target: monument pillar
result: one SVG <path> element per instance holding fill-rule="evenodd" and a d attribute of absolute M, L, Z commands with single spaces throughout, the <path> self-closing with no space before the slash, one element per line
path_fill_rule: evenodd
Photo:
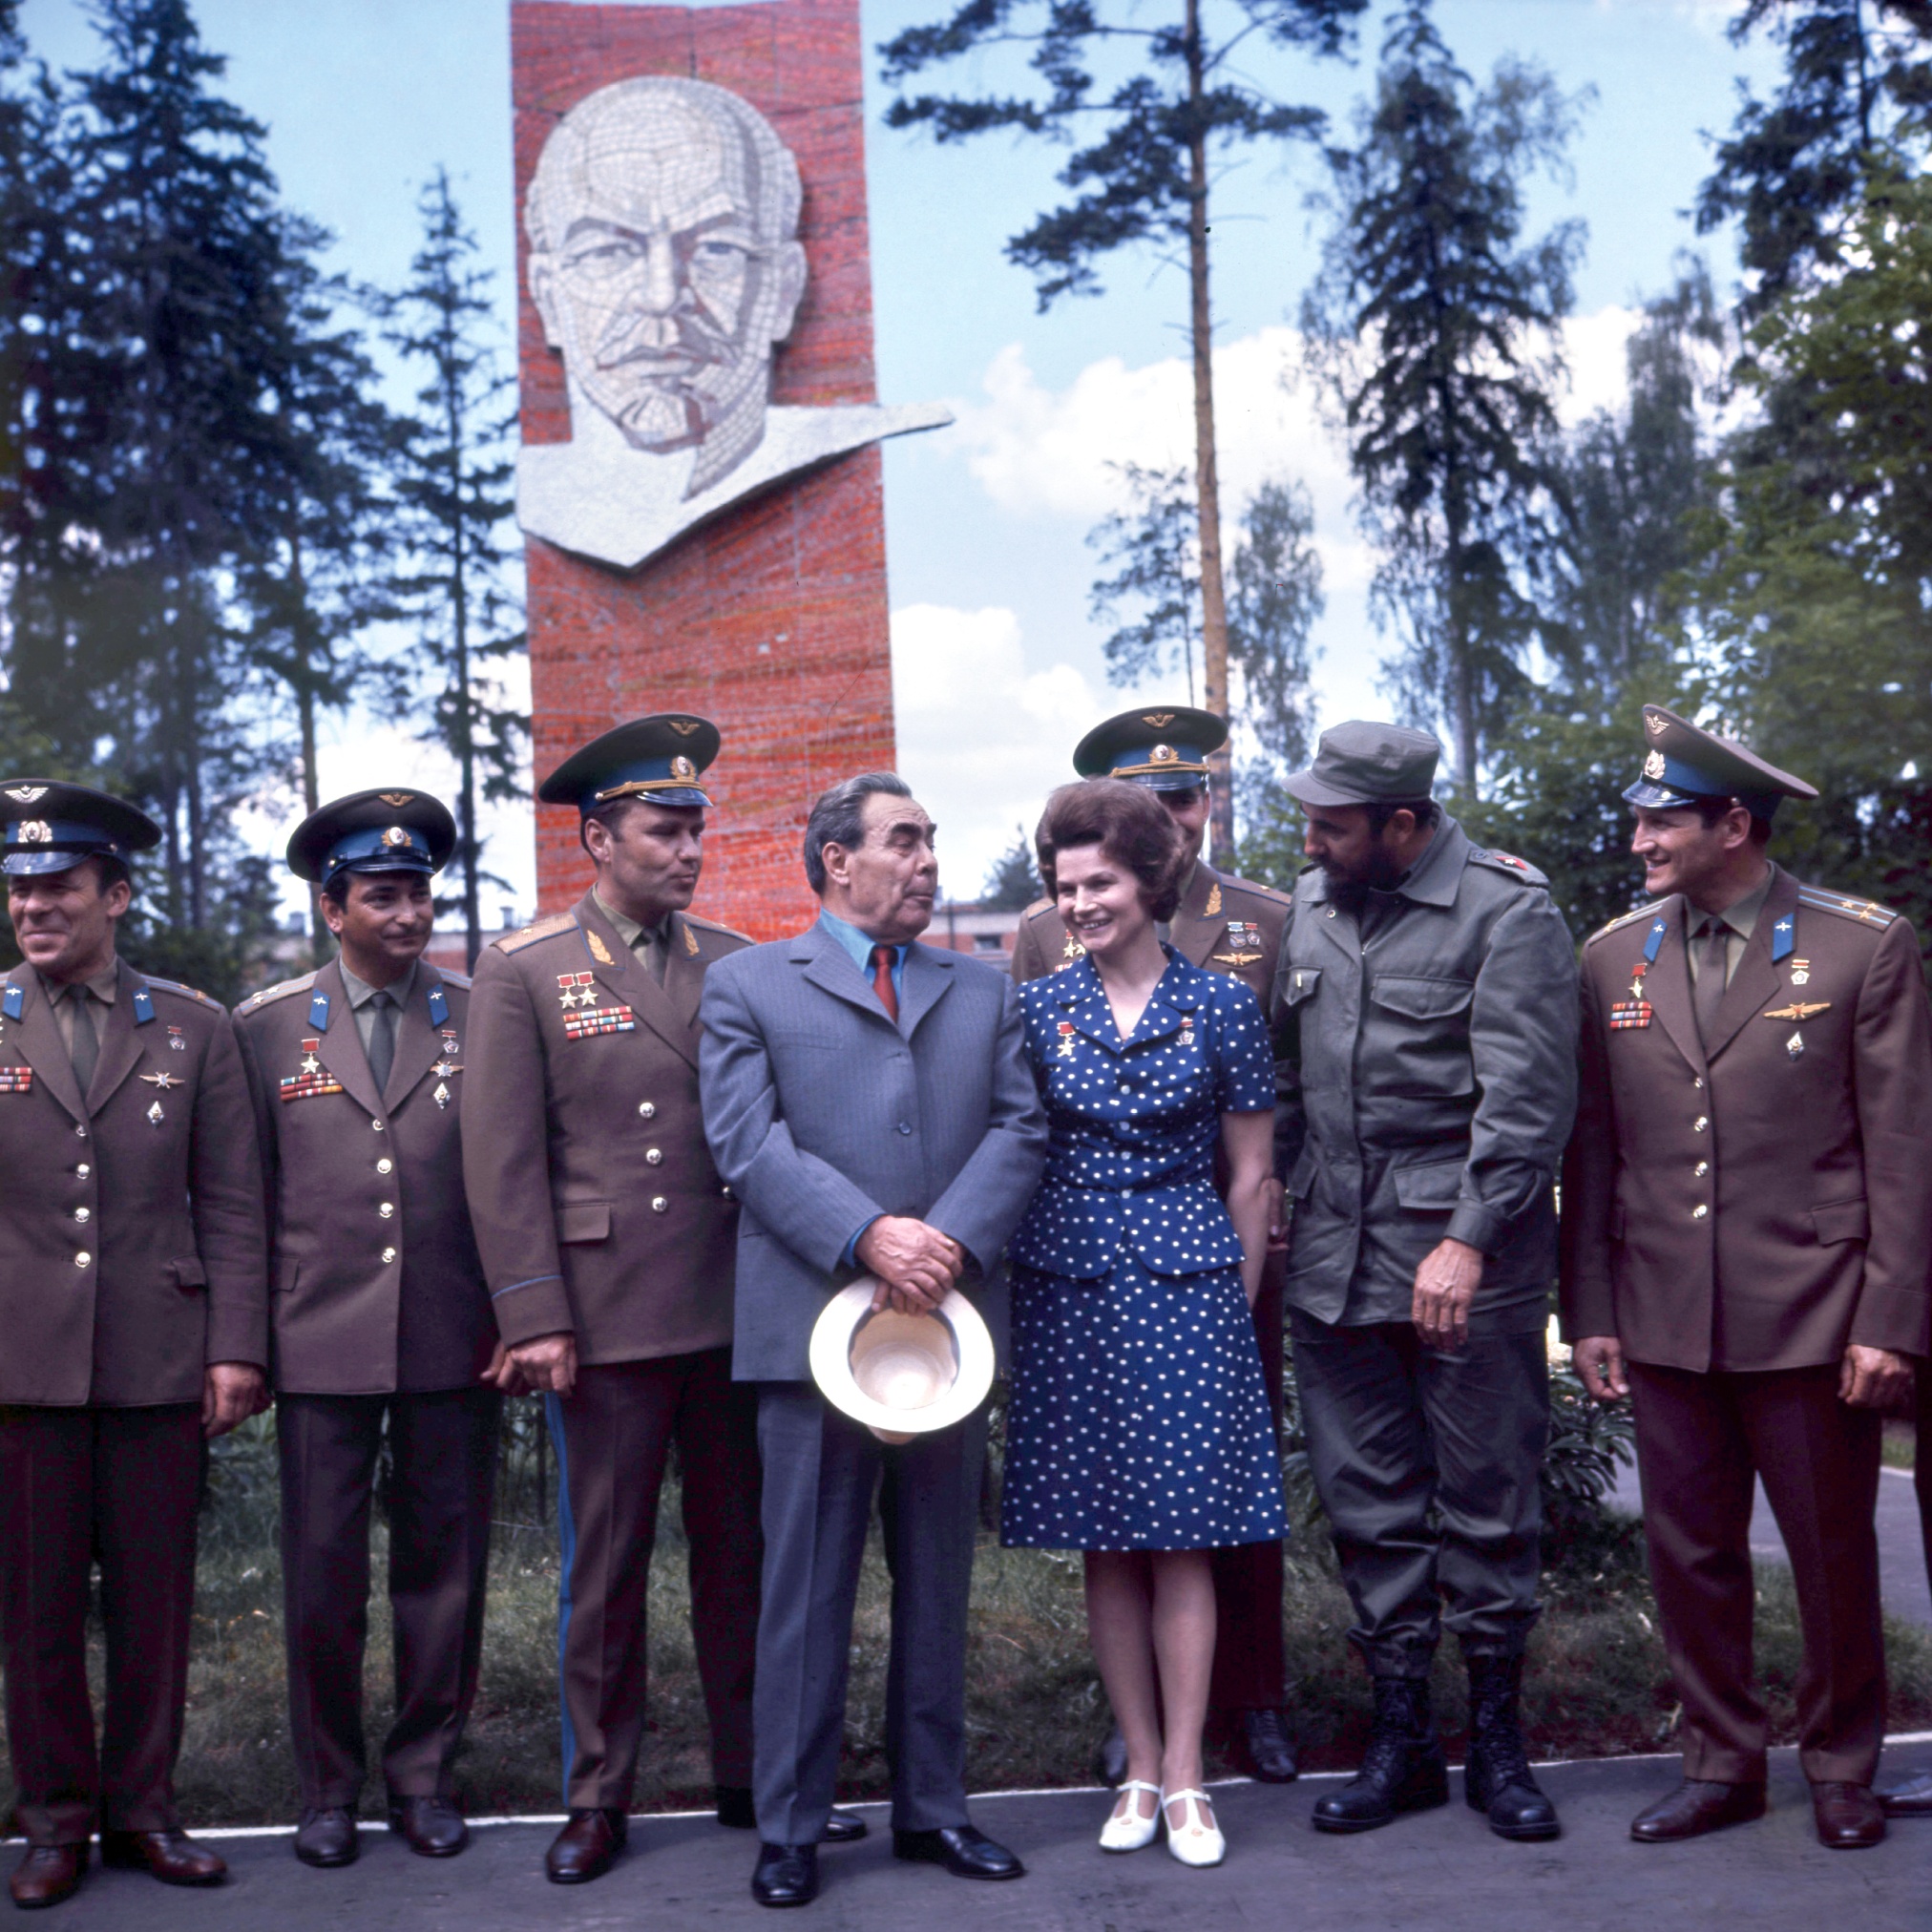
<path fill-rule="evenodd" d="M 520 415 L 519 517 L 526 532 L 535 771 L 539 779 L 578 746 L 627 717 L 683 709 L 716 721 L 724 747 L 705 783 L 716 802 L 696 910 L 766 940 L 801 929 L 813 911 L 799 859 L 808 804 L 832 780 L 894 762 L 879 437 L 946 421 L 943 410 L 875 409 L 863 131 L 862 49 L 857 0 L 772 0 L 718 9 L 514 0 L 511 17 L 518 227 Z M 539 909 L 567 907 L 589 881 L 575 811 L 536 809 Z"/>

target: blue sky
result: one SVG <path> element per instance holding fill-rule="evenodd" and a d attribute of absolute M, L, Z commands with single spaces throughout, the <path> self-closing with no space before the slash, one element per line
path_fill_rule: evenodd
<path fill-rule="evenodd" d="M 1121 255 L 1106 272 L 1107 293 L 1036 315 L 1030 278 L 1004 262 L 1002 242 L 1057 198 L 1055 150 L 998 137 L 947 150 L 880 125 L 885 94 L 870 74 L 869 174 L 880 399 L 953 402 L 956 428 L 887 445 L 885 474 L 901 765 L 943 826 L 947 889 L 969 897 L 1018 822 L 1029 823 L 1085 725 L 1131 700 L 1108 687 L 1086 597 L 1096 561 L 1082 538 L 1117 500 L 1110 462 L 1183 460 L 1190 448 L 1183 275 L 1148 256 Z M 229 56 L 226 91 L 269 127 L 268 154 L 287 200 L 336 234 L 334 264 L 375 283 L 400 283 L 416 242 L 415 192 L 438 164 L 448 164 L 510 317 L 513 227 L 507 0 L 195 0 L 206 45 Z M 1538 184 L 1535 224 L 1580 217 L 1590 233 L 1569 343 L 1575 414 L 1616 400 L 1630 307 L 1667 284 L 1679 250 L 1702 244 L 1723 287 L 1732 269 L 1724 237 L 1696 241 L 1687 212 L 1743 74 L 1763 88 L 1775 73 L 1770 49 L 1731 47 L 1723 31 L 1735 9 L 1711 0 L 1438 0 L 1438 23 L 1463 66 L 1480 77 L 1510 53 L 1544 65 L 1565 91 L 1595 90 L 1573 148 L 1574 185 Z M 1329 592 L 1317 674 L 1321 716 L 1330 721 L 1376 709 L 1378 640 L 1365 611 L 1369 558 L 1353 533 L 1343 456 L 1315 420 L 1309 392 L 1281 383 L 1297 359 L 1292 323 L 1319 242 L 1306 201 L 1318 171 L 1307 148 L 1250 158 L 1217 185 L 1214 285 L 1227 514 L 1270 476 L 1299 476 L 1312 492 Z M 381 720 L 337 723 L 323 766 L 324 794 L 403 775 L 436 783 L 434 762 Z M 1287 97 L 1322 105 L 1340 132 L 1371 81 L 1383 11 L 1377 9 L 1354 64 L 1282 62 L 1265 75 Z M 80 0 L 27 0 L 22 21 L 35 52 L 58 67 L 92 63 L 95 46 Z M 500 815 L 490 857 L 522 909 L 532 902 L 527 820 Z M 949 0 L 875 0 L 864 11 L 868 45 L 948 10 Z M 283 802 L 265 801 L 260 835 L 277 845 Z M 1185 696 L 1178 678 L 1145 695 Z"/>

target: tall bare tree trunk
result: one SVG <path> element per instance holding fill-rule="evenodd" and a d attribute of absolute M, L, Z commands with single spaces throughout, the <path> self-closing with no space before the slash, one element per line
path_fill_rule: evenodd
<path fill-rule="evenodd" d="M 1224 585 L 1211 358 L 1212 347 L 1208 272 L 1208 185 L 1206 132 L 1203 122 L 1205 74 L 1199 0 L 1186 0 L 1186 37 L 1190 112 L 1188 247 L 1191 341 L 1202 610 L 1204 708 L 1224 718 L 1228 718 L 1227 610 Z M 1215 865 L 1231 866 L 1235 854 L 1230 747 L 1225 746 L 1210 758 L 1213 785 L 1208 855 Z"/>

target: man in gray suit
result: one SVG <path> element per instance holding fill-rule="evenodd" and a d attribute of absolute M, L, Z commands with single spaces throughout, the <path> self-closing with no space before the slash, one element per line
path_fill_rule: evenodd
<path fill-rule="evenodd" d="M 805 834 L 805 867 L 823 912 L 804 934 L 722 958 L 707 976 L 702 1007 L 701 1091 L 707 1137 L 719 1170 L 740 1199 L 733 1377 L 758 1383 L 766 1549 L 754 1696 L 754 1794 L 762 1844 L 751 1893 L 765 1906 L 803 1905 L 817 1894 L 816 1847 L 831 1807 L 843 1722 L 853 1605 L 873 1493 L 883 1475 L 882 1518 L 893 1594 L 886 1740 L 892 1768 L 894 1854 L 982 1880 L 1022 1877 L 1019 1859 L 971 1827 L 964 1796 L 964 1645 L 985 1437 L 984 1413 L 892 1448 L 827 1404 L 810 1379 L 808 1339 L 830 1294 L 866 1271 L 908 1312 L 932 1309 L 957 1284 L 999 1334 L 1005 1323 L 1000 1253 L 1043 1171 L 1047 1138 L 1011 980 L 971 957 L 913 944 L 930 921 L 937 884 L 932 822 L 897 776 L 871 772 L 834 786 L 814 805 Z"/>

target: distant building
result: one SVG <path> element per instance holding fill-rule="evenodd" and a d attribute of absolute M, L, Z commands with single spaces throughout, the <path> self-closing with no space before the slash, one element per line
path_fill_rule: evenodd
<path fill-rule="evenodd" d="M 933 921 L 922 937 L 927 944 L 990 958 L 1010 958 L 1015 948 L 1020 913 L 1017 911 L 986 911 L 974 902 L 943 901 L 936 906 Z"/>

